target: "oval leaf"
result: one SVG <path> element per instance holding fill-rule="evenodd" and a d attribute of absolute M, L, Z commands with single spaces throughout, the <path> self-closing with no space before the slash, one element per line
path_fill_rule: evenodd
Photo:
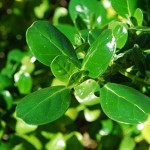
<path fill-rule="evenodd" d="M 125 24 L 118 22 L 113 22 L 109 24 L 109 29 L 112 29 L 113 30 L 113 34 L 116 40 L 116 47 L 120 49 L 123 48 L 127 41 L 128 36 L 128 32 L 126 26 L 125 28 Z"/>
<path fill-rule="evenodd" d="M 94 27 L 99 27 L 103 25 L 107 22 L 106 19 L 106 11 L 101 3 L 96 0 L 71 0 L 69 4 L 69 12 L 71 17 L 73 21 L 74 22 L 75 22 L 77 18 L 81 18 L 81 21 L 79 23 L 83 24 L 85 23 L 86 27 L 90 29 Z M 83 20 L 83 23 L 82 22 Z"/>
<path fill-rule="evenodd" d="M 74 49 L 70 42 L 66 37 L 65 35 L 64 35 L 52 25 L 49 22 L 45 21 L 35 21 L 28 29 L 26 35 L 28 45 L 30 48 L 35 57 L 42 63 L 48 66 L 49 66 L 52 60 L 58 55 L 59 55 L 63 54 L 75 59 L 76 59 L 76 55 L 74 51 Z"/>
<path fill-rule="evenodd" d="M 127 18 L 127 15 L 132 16 L 136 8 L 136 2 L 137 4 L 136 0 L 111 0 L 111 4 L 115 11 L 121 16 L 125 18 Z"/>
<path fill-rule="evenodd" d="M 98 83 L 94 80 L 90 79 L 82 83 L 74 88 L 75 91 L 74 94 L 79 103 L 81 103 L 87 105 L 94 105 L 98 103 L 99 101 L 99 96 L 98 98 L 95 94 L 95 92 L 99 92 L 100 88 Z"/>
<path fill-rule="evenodd" d="M 69 89 L 64 87 L 65 86 L 56 86 L 52 87 L 49 87 L 35 92 L 30 94 L 23 98 L 19 104 L 18 103 L 16 110 L 18 118 L 19 117 L 23 119 L 26 123 L 31 124 L 39 125 L 48 123 L 53 121 L 59 118 L 65 113 L 68 108 L 69 107 L 71 98 Z"/>
<path fill-rule="evenodd" d="M 108 29 L 103 32 L 102 33 L 95 41 L 90 47 L 83 61 L 82 68 L 84 70 L 90 71 L 89 72 L 89 76 L 93 78 L 95 78 L 99 76 L 104 73 L 108 66 L 112 58 L 115 51 L 116 45 L 115 39 L 113 35 L 112 36 L 112 31 L 109 29 Z"/>
<path fill-rule="evenodd" d="M 130 87 L 123 85 L 116 84 L 112 83 L 108 83 L 102 87 L 100 92 L 101 96 L 101 105 L 104 112 L 107 116 L 116 121 L 127 123 L 136 124 L 141 123 L 146 121 L 148 117 L 148 114 L 150 114 L 150 98 L 142 94 L 136 90 Z"/>
<path fill-rule="evenodd" d="M 30 92 L 32 88 L 32 79 L 29 73 L 17 73 L 16 72 L 15 77 L 19 79 L 16 81 L 16 85 L 18 89 L 21 94 L 26 94 L 30 93 Z"/>
<path fill-rule="evenodd" d="M 50 66 L 52 72 L 55 77 L 62 81 L 67 82 L 72 74 L 74 74 L 74 73 L 79 71 L 79 70 L 71 60 L 67 57 L 63 55 L 59 55 L 61 56 L 57 56 L 52 62 Z"/>
<path fill-rule="evenodd" d="M 138 26 L 142 26 L 143 18 L 143 13 L 141 9 L 139 8 L 137 8 L 134 14 L 135 19 L 136 18 Z"/>

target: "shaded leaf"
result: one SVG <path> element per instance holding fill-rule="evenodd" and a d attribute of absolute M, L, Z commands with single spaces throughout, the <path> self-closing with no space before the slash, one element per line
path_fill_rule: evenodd
<path fill-rule="evenodd" d="M 70 78 L 73 73 L 74 75 L 74 73 L 79 71 L 79 68 L 67 57 L 63 55 L 59 55 L 61 56 L 57 56 L 52 62 L 50 66 L 52 72 L 54 76 L 60 80 L 65 82 L 69 81 L 69 77 Z"/>

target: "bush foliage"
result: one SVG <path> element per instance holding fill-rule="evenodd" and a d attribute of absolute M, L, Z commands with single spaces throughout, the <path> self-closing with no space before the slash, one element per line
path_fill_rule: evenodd
<path fill-rule="evenodd" d="M 72 0 L 68 1 L 62 0 L 53 1 L 43 0 L 32 1 L 17 0 L 11 1 L 0 2 L 1 14 L 0 35 L 0 57 L 1 61 L 0 68 L 0 128 L 0 149 L 26 150 L 27 149 L 51 150 L 90 149 L 104 150 L 117 149 L 122 150 L 126 149 L 147 150 L 149 147 L 150 140 L 149 136 L 150 132 L 150 123 L 149 119 L 150 109 L 150 50 L 150 30 L 149 23 L 150 1 L 131 0 Z"/>

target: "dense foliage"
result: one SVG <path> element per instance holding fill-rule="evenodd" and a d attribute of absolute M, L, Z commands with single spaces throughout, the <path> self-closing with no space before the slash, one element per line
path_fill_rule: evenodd
<path fill-rule="evenodd" d="M 0 65 L 0 128 L 0 149 L 11 149 L 15 150 L 38 149 L 56 150 L 73 149 L 95 149 L 102 150 L 117 149 L 122 150 L 127 149 L 148 150 L 150 141 L 149 135 L 150 133 L 150 123 L 149 119 L 150 109 L 150 49 L 150 23 L 150 0 L 145 0 L 141 1 L 135 0 L 132 1 L 128 0 L 89 0 L 51 1 L 45 0 L 29 1 L 17 0 L 0 2 L 1 13 L 2 12 L 0 28 L 0 58 L 2 63 Z"/>

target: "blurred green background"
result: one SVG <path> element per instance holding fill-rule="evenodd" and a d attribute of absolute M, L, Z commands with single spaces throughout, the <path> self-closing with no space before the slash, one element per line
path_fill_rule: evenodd
<path fill-rule="evenodd" d="M 60 24 L 66 24 L 73 25 L 73 24 L 68 13 L 68 8 L 69 0 L 0 0 L 0 150 L 82 150 L 86 149 L 109 150 L 146 150 L 150 149 L 149 145 L 150 143 L 150 121 L 148 121 L 144 124 L 136 125 L 126 125 L 115 122 L 106 117 L 101 110 L 100 105 L 88 106 L 81 105 L 75 100 L 73 100 L 71 106 L 64 116 L 52 123 L 46 125 L 38 126 L 27 125 L 23 121 L 16 118 L 15 109 L 17 102 L 23 97 L 31 92 L 41 88 L 53 85 L 62 84 L 54 78 L 49 68 L 44 66 L 34 59 L 26 43 L 25 34 L 28 27 L 36 20 L 47 20 L 61 28 Z M 115 13 L 111 7 L 105 9 L 108 14 L 108 18 L 115 17 Z M 138 1 L 137 4 L 143 11 L 146 7 L 145 1 Z M 106 0 L 102 0 L 103 4 L 110 3 Z"/>

